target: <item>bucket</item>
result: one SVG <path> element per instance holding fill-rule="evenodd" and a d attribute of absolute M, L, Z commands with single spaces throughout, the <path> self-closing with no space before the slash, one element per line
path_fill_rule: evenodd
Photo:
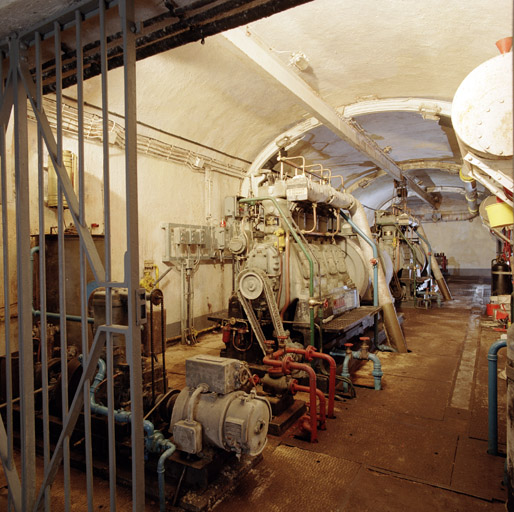
<path fill-rule="evenodd" d="M 507 203 L 501 202 L 503 203 L 496 203 L 486 206 L 487 216 L 488 214 L 489 223 L 492 228 L 498 228 L 514 224 L 514 218 L 513 209 Z"/>

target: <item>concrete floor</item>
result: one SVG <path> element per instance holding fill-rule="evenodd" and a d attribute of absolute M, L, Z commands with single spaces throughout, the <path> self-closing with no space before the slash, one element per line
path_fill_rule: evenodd
<path fill-rule="evenodd" d="M 404 309 L 404 328 L 410 354 L 380 354 L 383 370 L 383 390 L 376 391 L 368 387 L 357 387 L 357 398 L 336 403 L 336 419 L 328 421 L 327 430 L 319 433 L 319 443 L 312 444 L 296 439 L 291 430 L 280 438 L 269 437 L 263 460 L 242 479 L 237 487 L 215 508 L 216 512 L 236 512 L 259 509 L 273 512 L 298 510 L 319 511 L 430 511 L 503 511 L 506 491 L 502 484 L 504 457 L 487 455 L 487 350 L 500 336 L 496 324 L 482 314 L 488 301 L 489 286 L 465 281 L 449 281 L 455 300 L 439 309 Z M 192 347 L 176 346 L 169 349 L 167 355 L 170 385 L 178 388 L 184 386 L 184 359 L 198 353 L 219 353 L 220 334 L 211 333 L 202 337 L 200 343 Z M 81 481 L 85 479 L 80 471 L 72 469 L 72 511 L 88 510 Z M 499 379 L 499 429 L 500 451 L 505 452 L 505 380 Z M 95 510 L 109 510 L 108 482 L 95 478 Z M 118 488 L 118 510 L 130 510 L 130 490 Z M 54 487 L 53 510 L 62 510 L 62 481 L 59 477 Z M 358 384 L 372 384 L 370 376 L 371 368 L 365 364 L 355 377 Z M 0 471 L 0 510 L 6 510 L 6 491 L 4 475 Z M 499 353 L 499 370 L 505 365 L 505 349 Z M 158 510 L 158 503 L 148 500 L 146 510 Z"/>
<path fill-rule="evenodd" d="M 489 286 L 465 281 L 449 282 L 455 301 L 430 309 L 404 309 L 404 328 L 410 354 L 380 354 L 384 374 L 382 391 L 376 391 L 367 387 L 357 387 L 357 398 L 336 403 L 336 419 L 328 421 L 327 430 L 319 433 L 319 443 L 312 444 L 296 439 L 291 431 L 278 438 L 270 437 L 263 461 L 246 476 L 232 494 L 216 507 L 216 512 L 236 512 L 259 509 L 274 512 L 302 509 L 312 511 L 407 511 L 459 511 L 504 510 L 506 491 L 502 484 L 504 457 L 487 455 L 487 352 L 490 345 L 500 337 L 496 323 L 482 315 L 489 298 Z M 173 349 L 168 354 L 173 382 L 184 380 L 181 358 L 200 352 L 217 353 L 220 335 L 208 335 L 198 346 Z M 499 379 L 499 429 L 500 451 L 505 451 L 505 381 Z M 363 366 L 355 377 L 357 383 L 372 386 L 371 367 Z M 505 367 L 505 351 L 499 353 L 499 369 Z"/>

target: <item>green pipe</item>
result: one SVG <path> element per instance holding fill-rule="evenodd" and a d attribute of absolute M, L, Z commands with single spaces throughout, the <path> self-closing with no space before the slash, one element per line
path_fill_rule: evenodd
<path fill-rule="evenodd" d="M 314 266 L 312 258 L 306 249 L 302 241 L 289 221 L 276 200 L 276 198 L 270 197 L 253 197 L 255 198 L 240 199 L 239 203 L 248 203 L 253 205 L 257 202 L 261 202 L 267 200 L 271 201 L 277 209 L 282 219 L 298 245 L 308 260 L 309 266 L 309 294 L 312 299 L 314 295 Z M 310 343 L 313 347 L 315 344 L 315 337 L 314 306 L 309 305 L 310 327 Z"/>
<path fill-rule="evenodd" d="M 376 243 L 365 234 L 344 212 L 340 211 L 342 216 L 352 227 L 371 247 L 373 251 L 373 256 L 377 262 L 374 266 L 373 273 L 373 304 L 376 308 L 379 304 L 378 303 L 378 249 Z"/>
<path fill-rule="evenodd" d="M 39 251 L 39 246 L 35 246 L 31 248 L 30 263 L 31 271 L 31 278 L 32 280 L 33 272 L 34 254 Z M 83 317 L 75 315 L 68 315 L 67 313 L 66 317 L 66 321 L 81 322 Z M 46 312 L 46 317 L 51 318 L 60 319 L 62 316 L 58 313 Z M 31 305 L 32 311 L 32 315 L 37 317 L 41 317 L 41 310 L 34 310 L 33 301 Z M 93 324 L 95 319 L 91 317 L 87 317 L 87 323 Z"/>

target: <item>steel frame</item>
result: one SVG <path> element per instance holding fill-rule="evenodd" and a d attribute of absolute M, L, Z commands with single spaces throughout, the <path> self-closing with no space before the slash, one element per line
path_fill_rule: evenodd
<path fill-rule="evenodd" d="M 115 2 L 89 2 L 99 14 L 102 80 L 104 220 L 105 230 L 105 266 L 93 242 L 85 217 L 84 120 L 82 25 L 86 16 L 78 5 L 65 29 L 75 31 L 77 53 L 78 155 L 78 196 L 75 192 L 63 162 L 61 34 L 64 26 L 55 20 L 52 34 L 44 34 L 45 39 L 53 37 L 56 78 L 57 120 L 54 134 L 43 109 L 42 34 L 38 31 L 11 38 L 8 51 L 0 53 L 0 159 L 4 300 L 8 312 L 12 301 L 10 290 L 11 271 L 17 275 L 18 303 L 18 333 L 20 406 L 13 409 L 13 344 L 10 315 L 6 316 L 4 345 L 6 356 L 5 374 L 6 414 L 0 417 L 0 457 L 8 485 L 9 511 L 50 510 L 51 487 L 60 468 L 64 471 L 64 510 L 71 510 L 71 493 L 69 439 L 79 417 L 83 415 L 85 434 L 86 492 L 89 512 L 94 510 L 93 481 L 93 464 L 89 399 L 90 382 L 95 372 L 101 351 L 106 348 L 108 369 L 107 376 L 109 451 L 110 509 L 116 511 L 116 471 L 112 355 L 112 333 L 125 336 L 127 361 L 130 368 L 132 490 L 132 510 L 144 510 L 144 446 L 142 388 L 139 291 L 139 266 L 135 65 L 136 61 L 136 26 L 134 18 L 134 0 L 121 0 Z M 49 394 L 46 322 L 45 219 L 43 157 L 45 147 L 58 176 L 58 224 L 59 288 L 62 380 L 67 384 L 67 348 L 65 286 L 66 279 L 63 208 L 65 198 L 80 239 L 81 340 L 83 372 L 78 388 L 69 407 L 67 385 L 62 385 L 62 430 L 52 453 L 50 443 Z M 106 12 L 112 8 L 117 7 L 123 43 L 123 54 L 126 145 L 125 149 L 126 251 L 124 261 L 124 278 L 122 282 L 112 281 L 109 148 L 108 143 L 107 51 Z M 32 299 L 30 201 L 29 190 L 29 142 L 27 119 L 27 98 L 37 120 L 37 197 L 39 245 L 39 272 L 41 321 L 42 405 L 43 483 L 36 486 L 36 452 Z M 106 289 L 106 323 L 97 329 L 92 346 L 88 347 L 87 312 L 88 292 L 100 286 Z M 7 150 L 4 133 L 11 118 L 14 128 L 15 225 L 8 213 L 9 189 L 7 159 L 12 157 Z M 128 289 L 128 326 L 112 325 L 112 290 L 121 287 Z M 14 462 L 14 414 L 19 415 L 21 460 L 18 471 Z M 16 268 L 10 268 L 9 233 L 16 233 Z M 35 61 L 35 72 L 26 64 L 29 45 Z M 87 263 L 92 268 L 94 283 L 86 283 Z"/>

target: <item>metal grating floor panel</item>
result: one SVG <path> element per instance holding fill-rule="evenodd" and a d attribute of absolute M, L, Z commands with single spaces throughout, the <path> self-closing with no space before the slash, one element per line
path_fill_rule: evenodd
<path fill-rule="evenodd" d="M 379 312 L 382 308 L 371 306 L 363 306 L 349 311 L 327 323 L 323 325 L 323 330 L 327 332 L 331 332 L 335 333 L 340 332 L 344 332 L 351 329 L 361 323 L 366 319 L 373 316 L 374 314 Z"/>

